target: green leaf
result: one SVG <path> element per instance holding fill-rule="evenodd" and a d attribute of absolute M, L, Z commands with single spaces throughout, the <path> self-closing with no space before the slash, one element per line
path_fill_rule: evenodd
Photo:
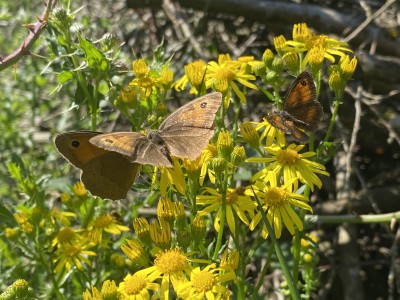
<path fill-rule="evenodd" d="M 73 72 L 68 71 L 64 71 L 59 74 L 57 79 L 60 84 L 63 84 L 73 79 L 74 77 Z"/>
<path fill-rule="evenodd" d="M 106 58 L 101 51 L 98 50 L 93 43 L 79 36 L 79 39 L 80 45 L 86 56 L 86 60 L 89 66 L 93 67 L 101 71 L 102 72 L 106 72 L 108 69 L 108 62 Z"/>

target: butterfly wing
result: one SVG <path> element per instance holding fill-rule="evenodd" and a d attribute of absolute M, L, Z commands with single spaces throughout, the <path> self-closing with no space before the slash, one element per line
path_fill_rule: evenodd
<path fill-rule="evenodd" d="M 108 151 L 106 153 L 97 159 L 92 160 L 87 163 L 84 168 L 81 176 L 81 180 L 85 186 L 93 195 L 98 196 L 104 199 L 109 199 L 114 200 L 125 199 L 128 191 L 135 180 L 140 168 L 140 164 L 132 163 L 127 157 L 115 152 Z"/>
<path fill-rule="evenodd" d="M 165 142 L 171 155 L 182 158 L 188 158 L 192 160 L 196 159 L 207 145 L 214 133 L 215 119 L 216 114 L 222 102 L 222 94 L 218 92 L 214 92 L 195 99 L 180 108 L 170 115 L 161 125 L 159 129 L 160 135 Z"/>
<path fill-rule="evenodd" d="M 101 134 L 90 139 L 90 143 L 96 146 L 107 150 L 116 152 L 129 157 L 130 161 L 141 164 L 147 164 L 164 166 L 168 167 L 172 167 L 169 157 L 168 151 L 163 140 L 159 140 L 157 131 L 151 131 L 148 136 L 137 132 L 118 132 Z M 149 140 L 149 136 L 155 137 Z"/>
<path fill-rule="evenodd" d="M 308 136 L 304 132 L 297 128 L 297 123 L 288 115 L 284 112 L 279 112 L 277 113 L 269 114 L 267 117 L 268 122 L 276 128 L 282 131 L 287 134 L 291 134 L 295 140 L 296 140 L 301 143 L 304 144 L 308 141 Z"/>
<path fill-rule="evenodd" d="M 88 162 L 97 157 L 107 152 L 106 150 L 91 145 L 89 141 L 91 138 L 103 134 L 100 132 L 81 131 L 77 132 L 70 132 L 64 133 L 57 135 L 54 142 L 57 149 L 62 155 L 66 159 L 73 165 L 77 168 L 82 169 Z"/>
<path fill-rule="evenodd" d="M 132 185 L 140 168 L 140 164 L 134 164 L 125 156 L 115 152 L 111 152 L 94 145 L 89 141 L 93 138 L 101 136 L 102 132 L 79 131 L 81 132 L 70 132 L 57 135 L 55 139 L 55 144 L 59 152 L 74 166 L 82 170 L 81 179 L 86 189 L 90 191 L 93 195 L 109 199 L 116 200 L 125 198 L 128 190 Z"/>
<path fill-rule="evenodd" d="M 315 131 L 323 114 L 323 109 L 319 102 L 316 101 L 316 88 L 312 77 L 310 73 L 304 70 L 296 79 L 287 92 L 284 103 L 283 110 L 293 117 L 293 120 L 299 128 L 309 131 Z M 296 122 L 297 119 L 300 122 Z"/>

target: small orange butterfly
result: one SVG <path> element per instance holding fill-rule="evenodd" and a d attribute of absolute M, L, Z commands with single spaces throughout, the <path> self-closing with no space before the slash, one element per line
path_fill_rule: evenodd
<path fill-rule="evenodd" d="M 268 114 L 266 118 L 271 125 L 287 134 L 293 135 L 294 139 L 304 145 L 308 140 L 308 135 L 303 131 L 314 132 L 317 128 L 319 123 L 323 115 L 323 109 L 319 102 L 316 99 L 316 88 L 312 77 L 310 73 L 304 70 L 296 79 L 289 89 L 285 97 L 282 111 L 271 113 L 273 114 Z"/>

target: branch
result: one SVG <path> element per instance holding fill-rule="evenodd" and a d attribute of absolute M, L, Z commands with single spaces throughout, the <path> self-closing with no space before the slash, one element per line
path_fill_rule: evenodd
<path fill-rule="evenodd" d="M 31 55 L 30 49 L 34 43 L 39 37 L 46 25 L 51 12 L 55 5 L 58 0 L 48 0 L 48 4 L 45 4 L 45 8 L 42 14 L 36 23 L 26 25 L 26 26 L 30 32 L 28 36 L 19 48 L 4 58 L 0 58 L 0 71 L 4 70 L 13 65 L 17 63 L 22 57 L 27 55 Z"/>
<path fill-rule="evenodd" d="M 315 5 L 301 3 L 301 4 L 272 1 L 242 0 L 198 0 L 194 1 L 188 0 L 175 0 L 180 6 L 204 11 L 242 16 L 246 17 L 250 20 L 259 22 L 267 25 L 271 28 L 280 28 L 285 25 L 302 22 L 306 22 L 310 27 L 318 29 L 318 32 L 323 32 L 341 35 L 348 33 L 349 30 L 358 28 L 363 22 L 364 18 L 354 16 L 341 13 L 333 9 L 326 8 Z M 373 24 L 369 24 L 354 36 L 351 44 L 354 49 L 367 41 L 371 41 L 371 37 L 376 37 L 376 42 L 378 46 L 377 52 L 394 56 L 400 56 L 400 42 L 385 36 L 385 32 Z M 127 6 L 130 8 L 141 8 L 146 7 L 161 8 L 161 0 L 127 0 Z"/>

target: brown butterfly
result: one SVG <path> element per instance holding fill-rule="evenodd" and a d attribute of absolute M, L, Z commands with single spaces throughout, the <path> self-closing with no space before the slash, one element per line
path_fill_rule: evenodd
<path fill-rule="evenodd" d="M 177 110 L 164 120 L 158 130 L 152 130 L 145 134 L 138 132 L 121 132 L 109 133 L 96 136 L 90 139 L 90 143 L 105 150 L 117 152 L 128 157 L 131 162 L 142 164 L 148 164 L 166 167 L 172 167 L 171 156 L 193 160 L 199 156 L 201 152 L 207 145 L 214 133 L 215 119 L 216 114 L 222 102 L 222 95 L 218 92 L 214 92 L 203 96 L 191 101 Z"/>
<path fill-rule="evenodd" d="M 72 132 L 60 134 L 55 138 L 55 144 L 59 152 L 74 166 L 82 170 L 81 176 L 81 180 L 85 186 L 93 195 L 114 200 L 122 199 L 126 197 L 127 192 L 132 185 L 140 168 L 141 164 L 132 163 L 129 158 L 115 152 L 111 152 L 95 146 L 88 141 L 92 138 L 102 134 L 101 132 L 80 131 L 82 132 Z"/>
<path fill-rule="evenodd" d="M 125 198 L 127 192 L 133 183 L 142 164 L 148 164 L 167 167 L 172 167 L 171 155 L 180 158 L 196 159 L 207 145 L 214 133 L 215 119 L 216 114 L 222 102 L 222 93 L 215 92 L 195 99 L 183 106 L 167 117 L 157 130 L 150 131 L 147 135 L 137 132 L 123 132 L 105 133 L 84 131 L 80 132 L 71 132 L 58 135 L 55 140 L 55 144 L 58 150 L 71 164 L 82 170 L 81 179 L 87 189 L 94 195 L 115 200 Z"/>
<path fill-rule="evenodd" d="M 271 125 L 287 134 L 292 134 L 295 140 L 303 144 L 305 144 L 308 140 L 308 136 L 304 131 L 312 132 L 316 130 L 323 115 L 323 109 L 319 102 L 316 99 L 316 88 L 312 77 L 310 73 L 304 70 L 296 79 L 289 89 L 285 97 L 282 111 L 277 112 L 267 115 L 267 120 Z"/>

